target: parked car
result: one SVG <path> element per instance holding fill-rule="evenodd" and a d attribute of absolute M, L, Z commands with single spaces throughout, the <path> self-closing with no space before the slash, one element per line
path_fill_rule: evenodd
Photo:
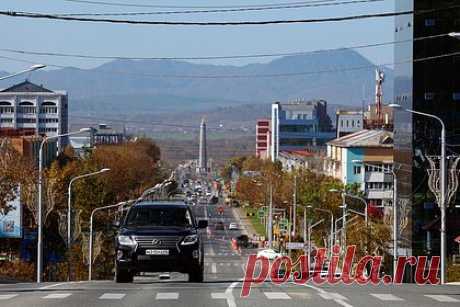
<path fill-rule="evenodd" d="M 265 257 L 269 259 L 269 260 L 273 260 L 277 258 L 283 256 L 278 252 L 274 251 L 276 250 L 270 249 L 266 249 L 262 250 L 257 253 L 257 257 Z"/>
<path fill-rule="evenodd" d="M 215 230 L 223 230 L 225 229 L 224 226 L 223 222 L 219 221 L 221 222 L 217 222 L 215 225 Z"/>
<path fill-rule="evenodd" d="M 235 223 L 230 223 L 229 226 L 229 228 L 227 229 L 232 230 L 238 230 L 239 228 L 237 224 Z"/>
<path fill-rule="evenodd" d="M 249 247 L 249 237 L 246 235 L 241 235 L 236 238 L 237 240 L 237 244 L 242 247 L 246 248 Z"/>

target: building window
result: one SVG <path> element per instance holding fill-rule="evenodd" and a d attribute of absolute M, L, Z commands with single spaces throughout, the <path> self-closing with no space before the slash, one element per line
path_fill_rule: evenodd
<path fill-rule="evenodd" d="M 39 121 L 41 123 L 58 123 L 59 121 L 59 119 L 55 118 L 40 118 Z"/>
<path fill-rule="evenodd" d="M 0 121 L 2 123 L 12 123 L 13 121 L 13 119 L 11 118 L 1 118 Z"/>
<path fill-rule="evenodd" d="M 455 101 L 460 101 L 460 92 L 454 92 L 452 96 L 452 99 Z"/>
<path fill-rule="evenodd" d="M 353 172 L 356 176 L 357 175 L 361 173 L 361 166 L 354 166 L 353 168 Z"/>
<path fill-rule="evenodd" d="M 34 118 L 18 118 L 17 121 L 19 123 L 36 123 L 36 119 Z"/>
<path fill-rule="evenodd" d="M 52 107 L 54 106 L 42 106 L 40 110 L 41 113 L 50 114 L 56 114 L 57 112 L 57 108 L 56 106 Z"/>
<path fill-rule="evenodd" d="M 14 113 L 14 107 L 0 107 L 0 114 L 13 113 Z"/>
<path fill-rule="evenodd" d="M 434 95 L 436 95 L 432 92 L 425 92 L 424 97 L 426 101 L 430 101 L 434 99 Z"/>
<path fill-rule="evenodd" d="M 352 120 L 352 127 L 355 127 L 355 122 L 356 121 Z"/>
<path fill-rule="evenodd" d="M 431 18 L 427 18 L 426 20 L 425 18 L 425 27 L 432 27 L 436 25 L 436 20 Z"/>
<path fill-rule="evenodd" d="M 342 119 L 341 122 L 341 127 L 344 127 L 344 123 Z"/>
<path fill-rule="evenodd" d="M 47 132 L 57 132 L 57 128 L 40 128 L 40 133 Z"/>

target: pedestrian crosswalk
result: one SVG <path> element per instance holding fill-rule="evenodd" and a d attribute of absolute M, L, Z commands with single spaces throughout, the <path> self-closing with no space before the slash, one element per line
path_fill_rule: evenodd
<path fill-rule="evenodd" d="M 369 295 L 373 296 L 382 301 L 404 301 L 403 299 L 392 294 L 380 293 L 374 293 Z"/>
<path fill-rule="evenodd" d="M 71 293 L 52 293 L 54 294 L 50 294 L 43 297 L 43 299 L 61 299 L 66 298 L 72 295 Z"/>
<path fill-rule="evenodd" d="M 278 300 L 302 300 L 317 299 L 346 301 L 352 303 L 354 298 L 335 292 L 329 292 L 325 291 L 305 293 L 297 292 L 266 291 L 258 290 L 251 294 L 256 296 L 257 299 Z M 56 292 L 38 295 L 38 299 L 62 301 L 71 298 L 83 298 L 87 299 L 89 295 L 94 295 L 94 298 L 100 300 L 128 300 L 131 295 L 139 295 L 139 293 L 131 293 L 110 292 L 95 294 L 83 294 L 79 291 L 74 293 L 70 292 Z M 413 297 L 402 297 L 388 293 L 366 293 L 365 297 L 373 298 L 386 304 L 393 302 L 410 302 Z M 187 299 L 187 295 L 191 295 L 190 293 L 170 292 L 161 292 L 145 294 L 158 301 Z M 426 299 L 426 304 L 437 302 L 458 304 L 460 300 L 456 295 L 448 295 L 442 294 L 436 295 L 433 294 L 429 295 L 419 295 Z M 22 298 L 28 295 L 35 295 L 32 293 L 6 293 L 0 295 L 0 301 L 13 301 L 16 299 Z M 210 292 L 202 299 L 224 299 L 232 295 L 225 292 Z M 244 300 L 244 298 L 239 298 L 238 293 L 233 293 L 239 300 Z"/>
<path fill-rule="evenodd" d="M 430 298 L 439 302 L 450 303 L 460 302 L 460 299 L 455 298 L 450 296 L 444 295 L 425 295 L 425 296 Z"/>
<path fill-rule="evenodd" d="M 99 297 L 99 299 L 114 300 L 119 300 L 123 298 L 127 294 L 121 293 L 105 293 Z"/>

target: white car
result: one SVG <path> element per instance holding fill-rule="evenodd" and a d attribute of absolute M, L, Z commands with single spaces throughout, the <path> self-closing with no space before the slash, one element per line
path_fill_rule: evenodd
<path fill-rule="evenodd" d="M 262 250 L 257 253 L 257 257 L 265 257 L 269 259 L 269 260 L 273 260 L 277 258 L 282 256 L 281 254 L 277 252 L 272 249 L 264 249 L 266 250 Z"/>
<path fill-rule="evenodd" d="M 227 229 L 232 230 L 238 230 L 238 225 L 235 223 L 230 223 L 229 226 L 229 228 Z"/>

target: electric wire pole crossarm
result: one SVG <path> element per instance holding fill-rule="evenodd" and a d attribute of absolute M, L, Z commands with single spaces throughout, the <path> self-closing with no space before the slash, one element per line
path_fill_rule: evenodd
<path fill-rule="evenodd" d="M 38 229 L 37 240 L 37 270 L 36 268 L 37 275 L 36 282 L 41 284 L 42 280 L 42 271 L 43 261 L 42 257 L 43 247 L 42 237 L 43 227 L 43 221 L 42 223 L 43 213 L 42 195 L 43 185 L 43 149 L 45 144 L 49 140 L 67 136 L 69 136 L 87 132 L 90 131 L 90 128 L 83 128 L 78 131 L 52 136 L 45 137 L 40 144 L 39 151 L 39 157 L 38 186 L 38 218 L 37 225 Z"/>
<path fill-rule="evenodd" d="M 441 215 L 441 252 L 440 250 L 441 258 L 440 260 L 441 264 L 441 271 L 440 275 L 441 279 L 441 284 L 445 284 L 445 276 L 446 246 L 446 204 L 447 182 L 446 155 L 446 128 L 445 124 L 441 118 L 435 115 L 431 114 L 403 108 L 400 104 L 390 104 L 389 107 L 399 110 L 431 118 L 436 120 L 440 123 L 441 127 L 441 151 L 440 174 L 440 182 L 441 180 L 440 195 L 441 193 L 439 204 Z M 460 37 L 457 33 L 449 36 L 456 37 Z"/>

